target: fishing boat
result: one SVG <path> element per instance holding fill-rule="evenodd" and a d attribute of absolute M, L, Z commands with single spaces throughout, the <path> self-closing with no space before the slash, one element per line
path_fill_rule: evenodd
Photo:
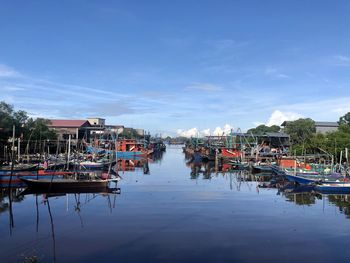
<path fill-rule="evenodd" d="M 152 148 L 146 148 L 144 144 L 133 139 L 121 139 L 116 142 L 116 146 L 114 150 L 101 148 L 102 147 L 95 147 L 90 145 L 86 145 L 86 150 L 88 153 L 97 154 L 114 154 L 119 158 L 131 159 L 137 157 L 146 157 L 151 154 L 153 153 L 154 149 Z"/>
<path fill-rule="evenodd" d="M 285 177 L 288 181 L 304 185 L 311 184 L 315 184 L 321 181 L 321 178 L 317 177 L 307 177 L 296 175 L 285 173 L 284 175 Z"/>
<path fill-rule="evenodd" d="M 38 178 L 42 179 L 61 178 L 65 176 L 71 175 L 75 173 L 74 172 L 66 171 L 61 171 L 40 170 L 36 171 L 13 171 L 11 176 L 11 171 L 9 171 L 5 173 L 0 174 L 0 187 L 9 187 L 7 186 L 16 187 L 20 187 L 24 186 L 23 180 L 22 182 L 20 178 L 29 179 L 34 179 Z"/>
<path fill-rule="evenodd" d="M 58 179 L 52 178 L 54 179 L 30 179 L 20 178 L 29 188 L 34 189 L 39 189 L 45 191 L 51 191 L 51 190 L 55 191 L 73 189 L 79 189 L 102 188 L 107 188 L 108 186 L 109 179 L 95 179 L 91 180 L 87 179 L 81 180 L 60 178 Z"/>
<path fill-rule="evenodd" d="M 50 195 L 55 194 L 76 194 L 87 193 L 106 194 L 110 193 L 115 194 L 120 194 L 121 190 L 119 187 L 109 187 L 101 186 L 103 187 L 99 187 L 79 188 L 51 189 L 49 190 Z M 27 187 L 19 194 L 21 195 L 42 194 L 48 194 L 48 193 L 47 189 L 35 189 Z"/>
<path fill-rule="evenodd" d="M 227 148 L 223 147 L 222 149 L 221 147 L 221 154 L 223 158 L 238 158 L 242 156 L 241 150 L 240 152 L 238 149 L 231 148 Z"/>
<path fill-rule="evenodd" d="M 227 164 L 228 165 L 230 169 L 226 169 L 229 170 L 244 170 L 248 168 L 249 167 L 248 163 L 244 163 L 237 161 L 229 161 Z M 224 162 L 223 166 L 227 165 L 225 163 Z"/>
<path fill-rule="evenodd" d="M 271 165 L 252 165 L 252 172 L 255 173 L 272 173 L 272 169 Z"/>
<path fill-rule="evenodd" d="M 326 183 L 324 184 L 323 184 L 315 186 L 315 190 L 318 192 L 326 194 L 350 194 L 350 183 L 334 184 Z"/>
<path fill-rule="evenodd" d="M 12 171 L 10 170 L 17 171 L 33 171 L 38 169 L 38 165 L 36 164 L 14 164 L 13 168 L 11 165 L 3 166 L 1 166 L 0 171 L 0 173 L 5 172 Z"/>
<path fill-rule="evenodd" d="M 80 169 L 89 170 L 97 170 L 102 169 L 107 167 L 112 163 L 108 162 L 99 162 L 87 161 L 83 161 L 85 162 L 80 162 L 78 166 L 79 166 Z"/>

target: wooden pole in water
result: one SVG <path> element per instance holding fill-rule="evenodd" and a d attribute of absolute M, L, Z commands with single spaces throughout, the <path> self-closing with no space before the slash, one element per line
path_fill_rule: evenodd
<path fill-rule="evenodd" d="M 13 125 L 13 132 L 12 141 L 11 158 L 11 169 L 10 178 L 8 186 L 9 190 L 10 190 L 12 182 L 13 173 L 14 167 L 14 156 L 15 140 L 15 125 Z"/>
<path fill-rule="evenodd" d="M 343 151 L 340 152 L 339 165 L 339 172 L 342 173 L 342 157 Z"/>
<path fill-rule="evenodd" d="M 18 140 L 18 150 L 17 148 L 18 154 L 18 163 L 20 160 L 20 143 L 21 141 L 19 137 Z"/>
<path fill-rule="evenodd" d="M 67 170 L 69 170 L 70 155 L 70 152 L 71 148 L 70 150 L 71 144 L 71 134 L 69 134 L 68 146 L 68 150 L 67 163 Z"/>
<path fill-rule="evenodd" d="M 345 148 L 345 155 L 346 163 L 348 166 L 348 148 Z"/>

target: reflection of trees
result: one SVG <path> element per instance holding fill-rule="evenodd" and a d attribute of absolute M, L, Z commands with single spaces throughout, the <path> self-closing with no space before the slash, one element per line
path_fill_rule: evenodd
<path fill-rule="evenodd" d="M 333 204 L 339 208 L 339 211 L 345 214 L 347 218 L 350 218 L 350 195 L 328 195 L 328 198 L 329 202 Z"/>
<path fill-rule="evenodd" d="M 285 196 L 287 201 L 292 202 L 293 202 L 298 205 L 305 205 L 310 206 L 316 203 L 316 198 L 315 194 L 309 193 L 284 193 L 283 195 Z"/>

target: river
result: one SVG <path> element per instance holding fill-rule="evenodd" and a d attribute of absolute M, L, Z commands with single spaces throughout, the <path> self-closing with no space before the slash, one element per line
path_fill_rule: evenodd
<path fill-rule="evenodd" d="M 160 160 L 149 162 L 147 169 L 137 168 L 133 171 L 118 172 L 122 179 L 118 184 L 121 193 L 97 194 L 75 194 L 59 195 L 50 197 L 30 195 L 21 196 L 12 201 L 12 209 L 9 209 L 8 198 L 4 195 L 1 200 L 0 215 L 0 262 L 195 262 L 349 262 L 350 251 L 345 248 L 350 238 L 350 199 L 346 196 L 332 196 L 309 194 L 291 194 L 281 193 L 277 188 L 262 188 L 257 186 L 261 183 L 253 179 L 244 179 L 240 173 L 196 173 L 187 165 L 181 146 L 169 146 Z"/>

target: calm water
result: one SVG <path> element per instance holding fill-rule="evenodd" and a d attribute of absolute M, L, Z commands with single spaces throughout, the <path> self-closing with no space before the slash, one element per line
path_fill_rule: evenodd
<path fill-rule="evenodd" d="M 196 176 L 186 164 L 180 147 L 170 146 L 160 161 L 149 163 L 149 174 L 145 174 L 142 168 L 129 172 L 120 173 L 123 179 L 118 185 L 121 189 L 121 194 L 111 194 L 97 195 L 91 194 L 69 195 L 50 197 L 48 203 L 43 196 L 27 195 L 13 203 L 13 228 L 10 227 L 9 209 L 6 208 L 7 198 L 0 200 L 0 262 L 21 262 L 36 259 L 40 262 L 240 262 L 350 262 L 350 251 L 347 247 L 350 240 L 350 197 L 338 196 L 317 196 L 309 194 L 282 194 L 276 189 L 258 188 L 255 181 L 239 180 L 237 174 L 200 174 Z"/>

